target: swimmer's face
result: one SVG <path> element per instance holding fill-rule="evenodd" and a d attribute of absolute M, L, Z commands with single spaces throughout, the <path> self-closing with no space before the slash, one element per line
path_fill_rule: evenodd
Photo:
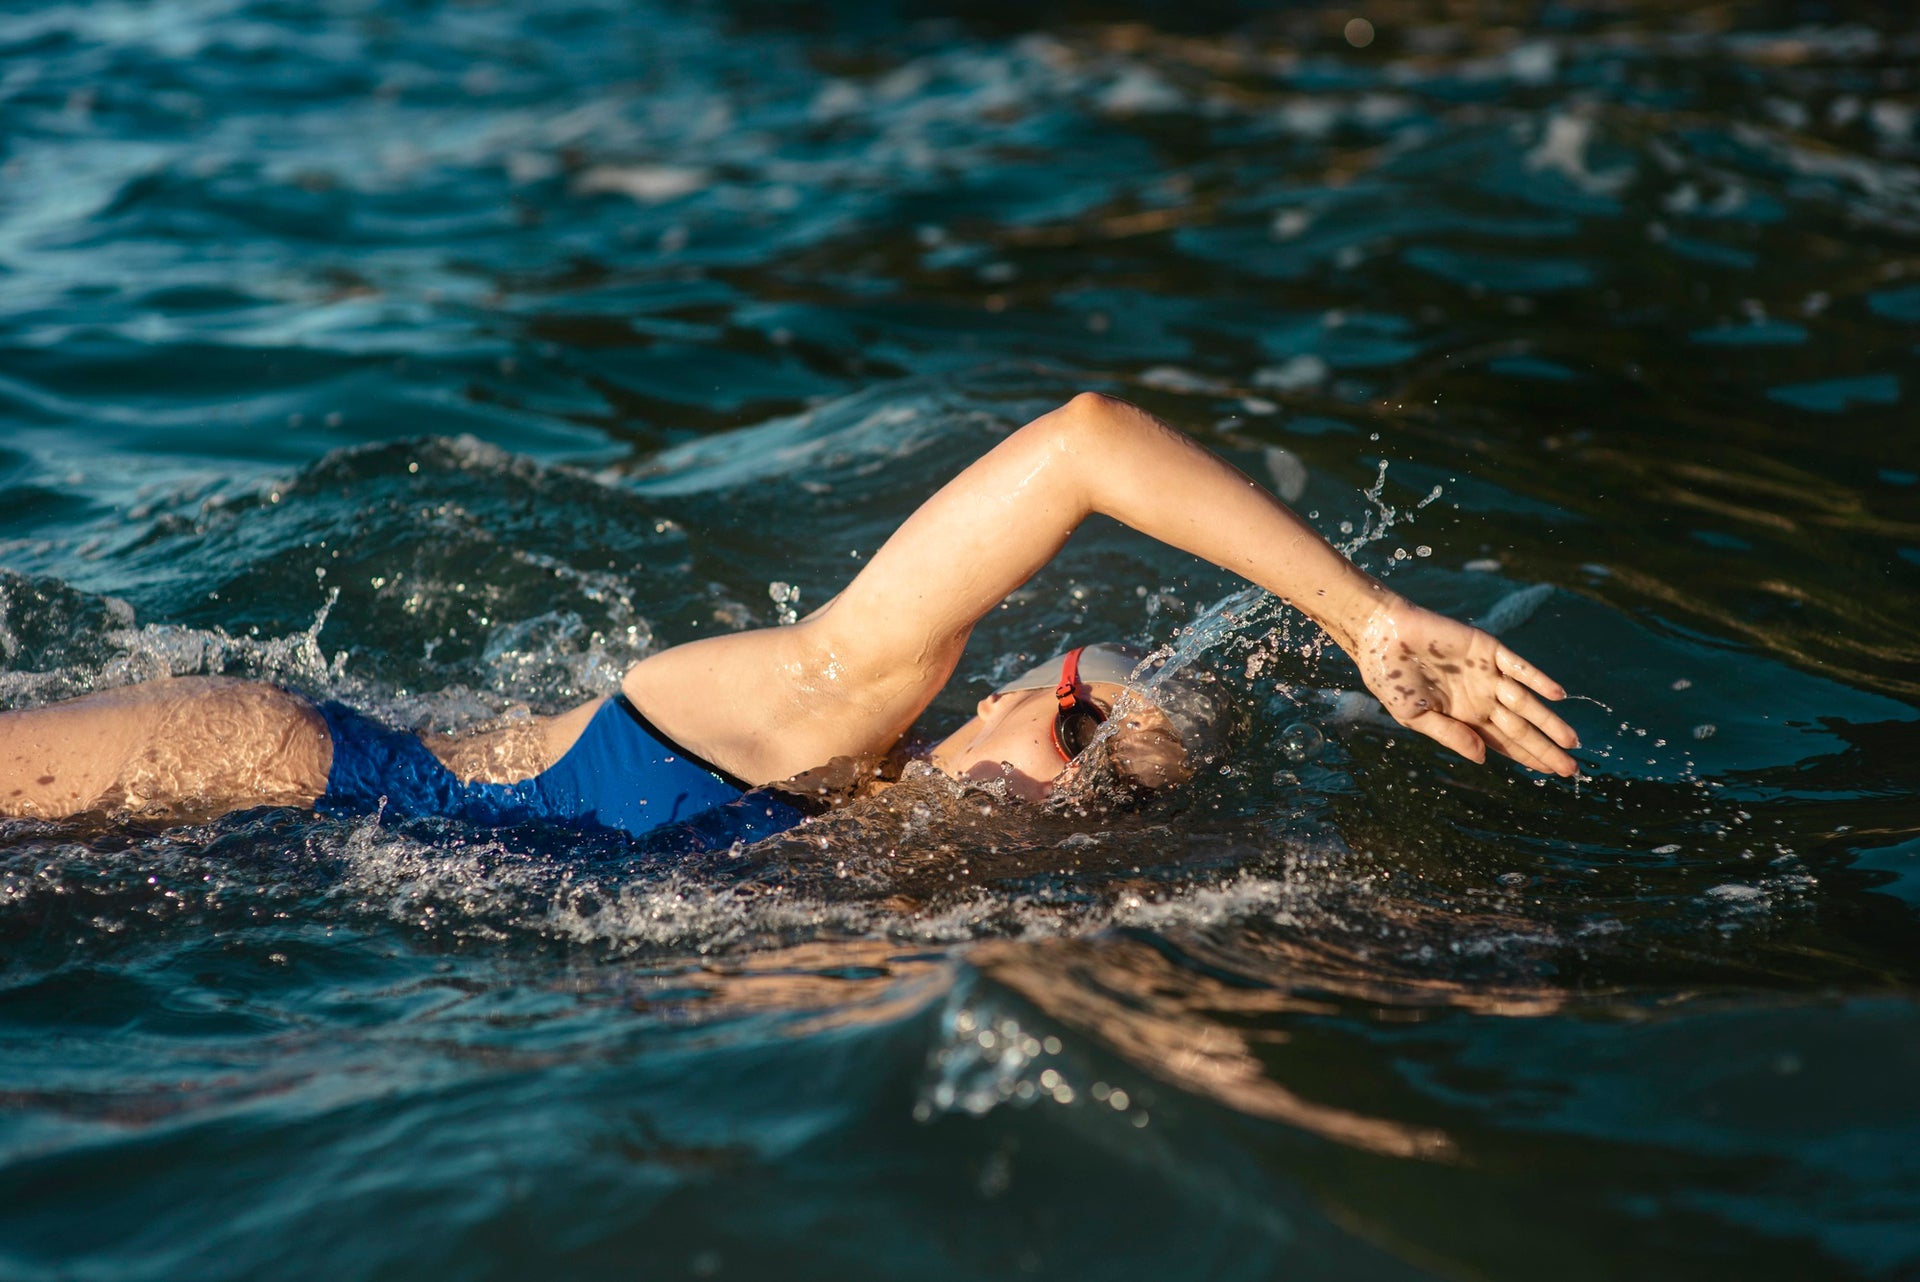
<path fill-rule="evenodd" d="M 1044 801 L 1055 783 L 1077 763 L 1063 763 L 1052 741 L 1052 728 L 1059 707 L 1050 689 L 1035 689 L 988 696 L 977 705 L 976 715 L 933 749 L 930 761 L 940 770 L 963 783 L 1004 780 L 1010 794 L 1028 801 Z M 1108 741 L 1108 758 L 1116 770 L 1145 787 L 1158 788 L 1185 781 L 1192 774 L 1178 736 L 1162 712 L 1136 695 L 1127 701 L 1123 719 Z M 1095 681 L 1088 686 L 1094 703 L 1109 715 L 1122 702 L 1123 686 Z"/>

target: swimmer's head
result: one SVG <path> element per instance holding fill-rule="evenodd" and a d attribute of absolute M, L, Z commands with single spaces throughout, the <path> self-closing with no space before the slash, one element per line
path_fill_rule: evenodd
<path fill-rule="evenodd" d="M 1104 642 L 1058 655 L 999 687 L 977 706 L 976 716 L 933 750 L 932 763 L 954 778 L 970 781 L 1002 780 L 1013 794 L 1034 801 L 1045 799 L 1060 776 L 1097 758 L 1099 768 L 1133 790 L 1152 792 L 1184 782 L 1226 750 L 1231 706 L 1212 674 L 1187 667 L 1174 672 L 1132 647 Z"/>

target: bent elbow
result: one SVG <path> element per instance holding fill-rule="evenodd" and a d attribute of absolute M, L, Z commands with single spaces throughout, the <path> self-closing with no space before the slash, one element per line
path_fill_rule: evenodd
<path fill-rule="evenodd" d="M 1062 412 L 1072 419 L 1083 421 L 1102 422 L 1110 420 L 1120 411 L 1129 407 L 1126 402 L 1105 394 L 1093 391 L 1082 391 L 1075 395 L 1062 406 Z"/>
<path fill-rule="evenodd" d="M 1085 413 L 1111 409 L 1126 404 L 1117 398 L 1097 391 L 1084 390 L 1071 397 L 1065 406 L 1070 410 Z"/>
<path fill-rule="evenodd" d="M 1108 459 L 1132 450 L 1141 437 L 1142 430 L 1153 426 L 1156 420 L 1129 402 L 1097 392 L 1080 392 L 1054 410 L 1029 424 L 1022 432 L 1035 444 L 1051 455 L 1084 461 Z M 1076 480 L 1085 481 L 1084 469 L 1075 473 Z"/>
<path fill-rule="evenodd" d="M 1124 430 L 1130 413 L 1137 414 L 1137 410 L 1126 402 L 1098 392 L 1082 391 L 1069 400 L 1057 411 L 1065 436 L 1097 443 L 1108 440 L 1116 430 Z"/>

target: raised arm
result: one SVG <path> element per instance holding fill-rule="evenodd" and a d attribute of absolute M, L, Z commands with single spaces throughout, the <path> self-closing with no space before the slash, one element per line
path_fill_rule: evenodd
<path fill-rule="evenodd" d="M 652 657 L 628 674 L 628 692 L 687 745 L 755 781 L 778 779 L 838 754 L 882 750 L 907 728 L 949 678 L 974 624 L 1050 559 L 1087 515 L 1098 512 L 1243 576 L 1302 609 L 1356 660 L 1367 683 L 1397 720 L 1478 761 L 1489 745 L 1537 769 L 1570 775 L 1573 732 L 1535 697 L 1562 698 L 1561 688 L 1482 632 L 1411 605 L 1351 563 L 1262 487 L 1180 433 L 1130 404 L 1085 393 L 1014 433 L 930 498 L 896 531 L 843 593 L 796 627 L 710 639 Z M 758 716 L 739 723 L 721 704 L 699 702 L 720 688 L 738 692 Z M 768 731 L 743 742 L 744 726 Z"/>

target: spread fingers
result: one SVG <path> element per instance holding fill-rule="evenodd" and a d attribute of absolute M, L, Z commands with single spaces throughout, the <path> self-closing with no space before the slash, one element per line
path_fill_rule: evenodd
<path fill-rule="evenodd" d="M 1544 773 L 1571 776 L 1577 772 L 1576 764 L 1566 752 L 1555 744 L 1536 726 L 1505 706 L 1497 706 L 1493 711 L 1488 729 L 1496 733 L 1495 746 L 1524 765 Z"/>
<path fill-rule="evenodd" d="M 1558 700 L 1565 697 L 1566 691 L 1559 683 L 1514 652 L 1503 645 L 1496 653 L 1496 664 L 1500 672 L 1525 685 L 1539 695 L 1551 700 Z"/>
<path fill-rule="evenodd" d="M 1441 713 L 1428 710 L 1404 723 L 1472 762 L 1484 762 L 1487 746 L 1482 737 L 1465 724 Z"/>
<path fill-rule="evenodd" d="M 1496 693 L 1499 702 L 1539 729 L 1560 748 L 1572 750 L 1580 746 L 1577 734 L 1563 719 L 1553 712 L 1531 692 L 1510 677 L 1499 682 Z"/>

